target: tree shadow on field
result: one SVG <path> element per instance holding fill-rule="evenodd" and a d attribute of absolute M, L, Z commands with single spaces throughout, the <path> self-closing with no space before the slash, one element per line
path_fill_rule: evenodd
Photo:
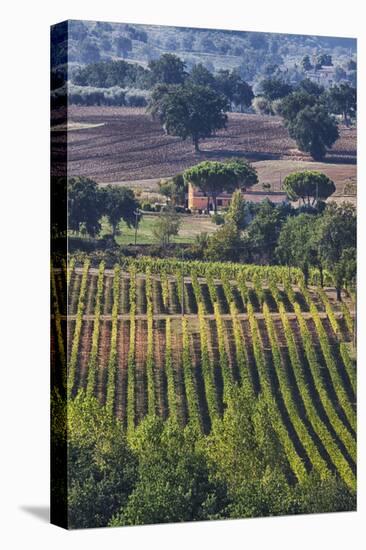
<path fill-rule="evenodd" d="M 49 523 L 50 519 L 50 507 L 48 506 L 20 506 L 19 509 L 37 518 L 43 522 Z"/>
<path fill-rule="evenodd" d="M 229 157 L 242 158 L 249 158 L 253 160 L 277 160 L 281 159 L 281 155 L 266 152 L 262 152 L 234 150 L 212 149 L 210 150 L 200 149 L 198 156 L 204 156 L 208 158 L 212 157 L 231 158 Z"/>

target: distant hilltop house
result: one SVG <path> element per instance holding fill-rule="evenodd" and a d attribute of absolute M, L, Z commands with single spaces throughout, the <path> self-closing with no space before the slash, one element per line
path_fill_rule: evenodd
<path fill-rule="evenodd" d="M 242 192 L 243 197 L 246 201 L 254 203 L 259 203 L 266 199 L 267 199 L 276 204 L 280 204 L 288 202 L 288 198 L 286 193 L 282 191 L 248 190 L 243 189 Z M 207 195 L 191 184 L 188 185 L 188 209 L 195 211 L 202 210 L 207 210 L 208 204 L 208 199 Z M 230 204 L 232 196 L 232 193 L 224 192 L 217 197 L 217 204 L 218 210 L 227 208 Z M 210 198 L 209 211 L 213 210 L 213 204 Z"/>
<path fill-rule="evenodd" d="M 324 66 L 320 68 L 307 71 L 306 74 L 307 78 L 308 78 L 314 82 L 327 88 L 331 87 L 335 81 L 335 70 L 336 70 L 334 66 Z"/>

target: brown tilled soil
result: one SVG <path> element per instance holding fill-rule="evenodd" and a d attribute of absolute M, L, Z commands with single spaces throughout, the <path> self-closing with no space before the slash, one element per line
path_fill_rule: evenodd
<path fill-rule="evenodd" d="M 101 183 L 112 182 L 139 182 L 141 189 L 156 191 L 156 181 L 161 178 L 173 175 L 202 160 L 223 160 L 233 156 L 242 156 L 252 161 L 266 161 L 262 164 L 258 162 L 260 180 L 274 183 L 293 169 L 293 165 L 270 164 L 274 161 L 311 161 L 309 156 L 297 150 L 295 142 L 289 137 L 280 117 L 230 113 L 227 129 L 218 131 L 215 136 L 204 140 L 200 143 L 201 152 L 196 154 L 189 140 L 183 141 L 179 138 L 166 135 L 159 122 L 153 120 L 144 110 L 121 107 L 87 107 L 71 106 L 69 110 L 69 121 L 85 125 L 101 124 L 68 131 L 68 174 L 73 175 L 82 175 L 90 177 Z M 356 129 L 340 126 L 341 136 L 327 156 L 327 163 L 332 163 L 332 175 L 341 181 L 354 181 L 356 176 Z M 52 132 L 52 141 L 56 149 L 64 136 L 59 132 Z M 310 167 L 318 169 L 319 163 L 310 163 Z M 57 174 L 57 153 L 54 168 Z"/>

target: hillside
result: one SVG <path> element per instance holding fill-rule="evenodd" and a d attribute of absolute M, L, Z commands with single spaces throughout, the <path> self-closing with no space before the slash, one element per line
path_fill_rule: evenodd
<path fill-rule="evenodd" d="M 173 415 L 182 426 L 195 421 L 204 435 L 209 433 L 214 419 L 222 416 L 228 394 L 237 384 L 253 399 L 263 398 L 269 408 L 274 429 L 285 450 L 292 473 L 301 481 L 304 472 L 315 469 L 322 477 L 334 471 L 351 487 L 355 488 L 355 391 L 356 377 L 352 351 L 354 304 L 345 292 L 342 303 L 336 303 L 333 287 L 329 286 L 324 291 L 316 286 L 304 288 L 300 271 L 283 268 L 259 268 L 254 266 L 184 263 L 185 275 L 182 281 L 181 263 L 141 259 L 113 269 L 69 264 L 67 276 L 59 268 L 53 271 L 52 285 L 54 306 L 52 347 L 54 363 L 53 376 L 59 379 L 63 372 L 62 358 L 66 353 L 68 360 L 68 390 L 72 396 L 82 388 L 95 395 L 103 404 L 107 401 L 128 430 L 137 425 L 148 412 L 154 412 L 165 419 Z M 67 285 L 69 300 L 67 305 L 64 297 Z M 67 331 L 67 350 L 63 346 Z"/>
<path fill-rule="evenodd" d="M 71 64 L 83 64 L 105 59 L 123 59 L 143 65 L 147 64 L 149 60 L 158 58 L 165 53 L 175 53 L 185 61 L 188 69 L 196 63 L 202 63 L 212 71 L 237 68 L 244 78 L 252 83 L 265 66 L 276 65 L 284 69 L 291 67 L 300 62 L 304 55 L 318 55 L 323 53 L 332 55 L 335 64 L 342 66 L 356 54 L 356 40 L 351 38 L 329 37 L 238 31 L 145 25 L 83 21 L 69 21 L 69 46 L 68 59 Z M 54 53 L 54 66 L 65 63 L 66 46 L 61 33 L 54 30 L 53 40 L 57 47 Z M 65 32 L 67 23 L 58 30 Z"/>
<path fill-rule="evenodd" d="M 200 156 L 195 155 L 192 143 L 165 134 L 160 124 L 145 113 L 144 109 L 105 107 L 84 107 L 70 106 L 69 111 L 68 152 L 68 175 L 81 175 L 90 177 L 99 183 L 116 182 L 142 183 L 137 185 L 143 190 L 156 191 L 156 181 L 161 178 L 174 175 L 203 159 L 216 160 L 225 160 L 231 156 L 241 156 L 257 163 L 260 182 L 272 183 L 276 187 L 286 174 L 298 168 L 304 167 L 321 170 L 335 180 L 341 194 L 345 185 L 356 180 L 356 129 L 340 126 L 340 137 L 328 154 L 325 163 L 313 163 L 309 156 L 297 150 L 295 142 L 290 138 L 279 117 L 230 113 L 227 129 L 218 131 L 215 136 L 202 141 Z M 52 139 L 55 162 L 53 169 L 57 174 L 57 150 L 63 142 L 64 136 L 63 132 L 52 131 Z M 54 129 L 59 128 L 55 119 Z"/>

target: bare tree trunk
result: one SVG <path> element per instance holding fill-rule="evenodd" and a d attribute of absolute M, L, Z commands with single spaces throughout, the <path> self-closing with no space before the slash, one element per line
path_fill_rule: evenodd
<path fill-rule="evenodd" d="M 324 285 L 324 278 L 323 267 L 321 266 L 319 266 L 320 278 L 320 285 L 322 289 Z"/>
<path fill-rule="evenodd" d="M 194 145 L 195 151 L 196 153 L 200 152 L 199 147 L 199 138 L 198 140 L 197 136 L 193 136 L 192 140 Z"/>
<path fill-rule="evenodd" d="M 336 287 L 336 291 L 337 301 L 341 302 L 342 301 L 341 292 L 341 288 L 338 284 Z"/>

